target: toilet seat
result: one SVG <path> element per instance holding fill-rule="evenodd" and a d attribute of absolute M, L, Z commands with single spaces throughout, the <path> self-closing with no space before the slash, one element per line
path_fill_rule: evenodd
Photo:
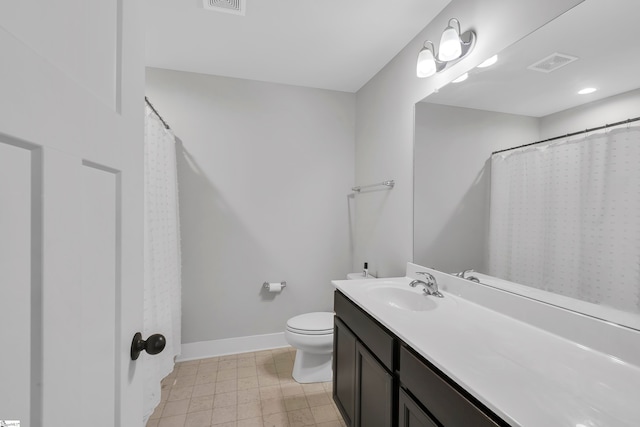
<path fill-rule="evenodd" d="M 313 312 L 296 316 L 289 319 L 286 326 L 287 330 L 294 333 L 305 335 L 326 335 L 333 334 L 333 320 L 334 314 L 331 312 Z"/>

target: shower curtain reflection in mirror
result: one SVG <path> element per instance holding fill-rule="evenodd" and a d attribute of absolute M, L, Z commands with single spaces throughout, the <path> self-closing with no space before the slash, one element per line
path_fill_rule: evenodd
<path fill-rule="evenodd" d="M 489 274 L 515 282 L 589 302 L 631 312 L 640 312 L 640 166 L 640 127 L 625 127 L 579 136 L 542 146 L 535 146 L 494 154 L 491 160 L 490 232 L 489 241 Z"/>

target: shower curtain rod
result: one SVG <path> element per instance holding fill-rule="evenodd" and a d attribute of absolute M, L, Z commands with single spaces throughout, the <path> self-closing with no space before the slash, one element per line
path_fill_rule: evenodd
<path fill-rule="evenodd" d="M 170 130 L 170 127 L 161 116 L 150 102 L 146 96 L 145 97 L 145 101 L 146 103 L 156 115 L 164 125 L 165 129 Z"/>
<path fill-rule="evenodd" d="M 587 133 L 593 131 L 600 130 L 612 127 L 630 123 L 640 121 L 640 117 L 636 117 L 610 124 L 605 124 L 605 125 L 571 133 L 550 138 L 514 147 L 496 151 L 492 152 L 492 155 L 525 147 L 555 140 L 565 138 L 582 134 Z"/>

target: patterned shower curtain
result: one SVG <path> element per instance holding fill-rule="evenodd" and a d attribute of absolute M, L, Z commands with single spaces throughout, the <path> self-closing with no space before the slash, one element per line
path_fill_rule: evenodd
<path fill-rule="evenodd" d="M 490 237 L 489 242 L 489 274 L 512 281 L 581 300 L 634 312 L 640 310 L 640 127 L 625 127 L 567 139 L 544 146 L 534 146 L 493 155 L 491 163 Z"/>
<path fill-rule="evenodd" d="M 144 146 L 145 154 L 144 176 L 145 192 L 145 245 L 144 318 L 143 339 L 155 333 L 163 333 L 168 344 L 162 353 L 152 356 L 142 353 L 145 382 L 144 389 L 144 410 L 145 422 L 160 402 L 161 388 L 160 381 L 174 369 L 174 357 L 181 352 L 181 262 L 175 137 L 171 131 L 166 129 L 152 110 L 146 105 Z"/>

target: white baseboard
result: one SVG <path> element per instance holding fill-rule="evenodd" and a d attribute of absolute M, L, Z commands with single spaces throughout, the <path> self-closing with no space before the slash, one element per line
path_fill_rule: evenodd
<path fill-rule="evenodd" d="M 189 343 L 183 343 L 181 347 L 182 353 L 177 357 L 176 362 L 180 362 L 207 358 L 211 357 L 265 350 L 276 348 L 288 347 L 289 346 L 284 337 L 284 332 L 278 333 L 250 336 Z"/>

